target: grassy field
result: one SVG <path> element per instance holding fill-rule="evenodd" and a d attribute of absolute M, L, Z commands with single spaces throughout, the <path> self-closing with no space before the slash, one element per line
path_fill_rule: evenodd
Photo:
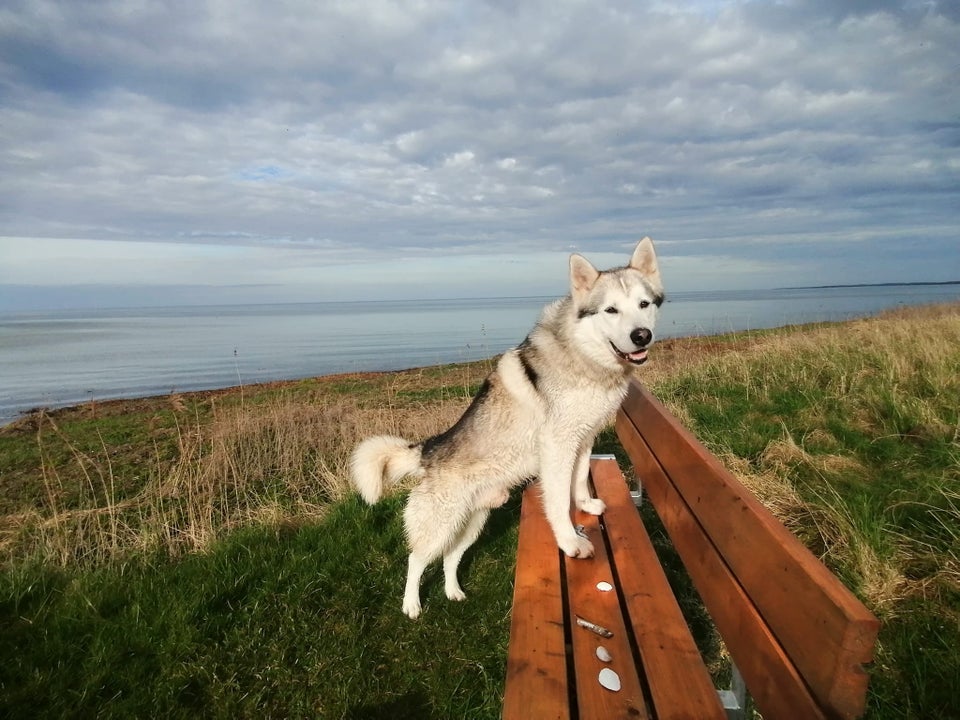
<path fill-rule="evenodd" d="M 413 623 L 399 612 L 405 566 L 399 496 L 367 508 L 345 487 L 345 459 L 357 438 L 382 431 L 419 439 L 447 427 L 461 412 L 491 365 L 484 362 L 383 374 L 340 376 L 215 392 L 95 404 L 27 417 L 0 432 L 0 716 L 432 718 L 498 718 L 509 627 L 518 501 L 495 513 L 461 570 L 467 602 L 446 601 L 439 567 L 428 571 L 424 586 L 425 614 Z M 640 376 L 774 512 L 860 596 L 883 622 L 871 683 L 868 718 L 956 717 L 960 682 L 960 305 L 905 310 L 862 321 L 659 343 Z M 722 657 L 682 576 L 677 587 L 713 659 Z M 603 436 L 604 451 L 618 450 L 610 432 Z"/>

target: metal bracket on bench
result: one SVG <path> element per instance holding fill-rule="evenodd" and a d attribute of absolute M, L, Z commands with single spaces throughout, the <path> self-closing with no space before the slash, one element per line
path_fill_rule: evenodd
<path fill-rule="evenodd" d="M 641 507 L 643 499 L 643 493 L 642 482 L 640 478 L 636 476 L 636 490 L 630 489 L 630 495 L 634 504 L 638 509 Z"/>
<path fill-rule="evenodd" d="M 746 687 L 743 678 L 739 670 L 735 664 L 731 663 L 732 674 L 730 684 L 730 690 L 717 690 L 728 720 L 745 720 Z"/>

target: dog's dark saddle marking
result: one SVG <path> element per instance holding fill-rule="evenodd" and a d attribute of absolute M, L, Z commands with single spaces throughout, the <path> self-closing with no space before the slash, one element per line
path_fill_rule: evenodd
<path fill-rule="evenodd" d="M 539 375 L 533 366 L 526 351 L 529 346 L 528 342 L 526 340 L 520 347 L 520 352 L 518 353 L 518 357 L 528 380 L 535 390 L 538 390 Z"/>
<path fill-rule="evenodd" d="M 471 424 L 474 416 L 485 401 L 491 389 L 491 383 L 488 377 L 483 383 L 465 412 L 453 426 L 444 432 L 427 439 L 422 443 L 421 457 L 426 458 L 442 448 L 444 444 Z"/>

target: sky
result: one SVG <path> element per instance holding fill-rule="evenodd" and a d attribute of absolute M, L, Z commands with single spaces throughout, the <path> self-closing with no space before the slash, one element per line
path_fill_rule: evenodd
<path fill-rule="evenodd" d="M 6 0 L 0 7 L 0 310 L 92 306 L 554 295 L 566 293 L 568 255 L 580 251 L 601 268 L 625 264 L 634 243 L 646 234 L 655 239 L 667 292 L 854 283 L 960 281 L 960 3 L 953 1 L 814 0 L 664 2 L 660 1 L 352 0 Z"/>

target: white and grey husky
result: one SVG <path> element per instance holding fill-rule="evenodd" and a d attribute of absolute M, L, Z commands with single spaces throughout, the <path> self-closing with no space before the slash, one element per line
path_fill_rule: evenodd
<path fill-rule="evenodd" d="M 418 443 L 392 436 L 371 437 L 356 446 L 350 461 L 352 483 L 370 505 L 377 502 L 386 488 L 409 475 L 418 481 L 405 505 L 405 529 L 410 551 L 403 610 L 411 619 L 420 616 L 420 581 L 427 566 L 442 555 L 447 598 L 465 600 L 455 572 L 465 551 L 478 537 L 491 510 L 507 501 L 510 489 L 537 475 L 541 481 L 544 511 L 559 547 L 570 557 L 588 558 L 595 552 L 591 541 L 577 534 L 571 519 L 571 498 L 580 510 L 599 515 L 606 509 L 601 499 L 591 499 L 587 484 L 589 458 L 595 436 L 610 419 L 624 397 L 632 368 L 646 361 L 659 306 L 665 298 L 653 243 L 648 237 L 638 243 L 627 266 L 600 272 L 580 254 L 570 256 L 570 295 L 545 307 L 536 326 L 519 346 L 503 354 L 461 418 L 447 431 Z"/>

